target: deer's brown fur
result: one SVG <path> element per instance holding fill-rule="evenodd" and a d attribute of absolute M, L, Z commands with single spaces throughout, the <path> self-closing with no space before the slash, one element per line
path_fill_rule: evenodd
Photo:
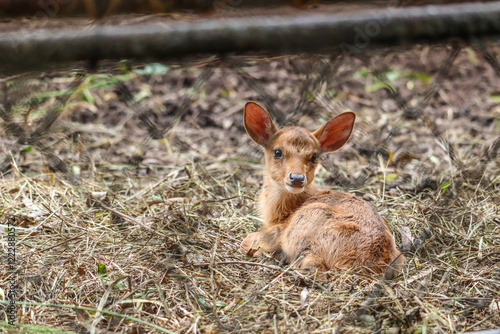
<path fill-rule="evenodd" d="M 300 268 L 307 270 L 354 269 L 360 272 L 381 274 L 385 272 L 385 278 L 391 278 L 399 273 L 405 260 L 404 256 L 397 250 L 393 237 L 386 223 L 373 206 L 356 196 L 335 191 L 319 189 L 313 181 L 319 157 L 323 153 L 334 151 L 343 146 L 350 136 L 356 115 L 350 112 L 344 113 L 332 119 L 316 131 L 312 133 L 301 127 L 288 127 L 278 130 L 265 109 L 255 102 L 249 101 L 245 106 L 245 128 L 254 141 L 263 146 L 265 150 L 265 163 L 264 188 L 259 197 L 259 205 L 264 222 L 261 230 L 247 236 L 241 244 L 240 250 L 257 257 L 264 252 L 281 252 L 288 262 L 294 262 L 301 256 L 296 265 Z"/>

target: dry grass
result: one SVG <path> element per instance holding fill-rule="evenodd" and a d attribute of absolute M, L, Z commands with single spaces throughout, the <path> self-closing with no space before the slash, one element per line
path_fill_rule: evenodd
<path fill-rule="evenodd" d="M 498 105 L 483 112 L 493 117 L 493 124 L 478 129 L 467 117 L 449 118 L 449 110 L 459 111 L 465 95 L 438 108 L 433 104 L 424 109 L 442 131 L 438 134 L 421 121 L 401 120 L 401 113 L 388 111 L 395 103 L 381 92 L 367 93 L 363 86 L 372 84 L 373 76 L 353 78 L 360 63 L 344 64 L 337 77 L 345 93 L 333 96 L 322 87 L 313 87 L 320 105 L 349 107 L 357 111 L 359 123 L 355 135 L 343 151 L 323 161 L 325 167 L 318 170 L 318 181 L 328 187 L 350 191 L 372 202 L 388 222 L 408 260 L 402 275 L 393 281 L 382 283 L 376 278 L 360 276 L 347 272 L 331 272 L 328 282 L 296 271 L 292 266 L 281 267 L 268 255 L 253 260 L 235 251 L 245 236 L 258 228 L 260 221 L 254 207 L 261 171 L 259 151 L 244 134 L 239 123 L 242 102 L 261 93 L 240 79 L 251 72 L 258 82 L 273 96 L 273 83 L 291 90 L 275 97 L 275 103 L 292 95 L 305 102 L 296 91 L 306 74 L 286 66 L 289 59 L 262 60 L 243 69 L 243 73 L 215 66 L 207 76 L 203 68 L 186 71 L 178 67 L 161 76 L 135 76 L 128 84 L 138 88 L 133 94 L 150 93 L 145 104 L 134 104 L 139 110 L 190 96 L 190 112 L 160 139 L 146 139 L 148 131 L 126 111 L 109 108 L 118 99 L 111 86 L 91 90 L 101 118 L 89 124 L 71 123 L 72 111 L 92 105 L 73 96 L 47 144 L 67 164 L 68 171 L 51 173 L 43 167 L 50 163 L 40 149 L 9 156 L 11 167 L 0 181 L 2 221 L 11 216 L 18 228 L 17 238 L 19 301 L 17 323 L 60 328 L 80 332 L 149 332 L 202 333 L 232 332 L 287 333 L 397 333 L 444 333 L 500 328 L 500 257 L 499 166 L 494 141 L 499 132 Z M 379 55 L 399 68 L 409 68 L 423 51 L 417 48 L 402 55 Z M 486 81 L 495 75 L 467 63 L 467 52 L 463 51 L 459 71 L 466 65 L 478 72 L 478 81 Z M 201 75 L 204 95 L 178 83 Z M 441 97 L 457 89 L 449 78 L 440 83 Z M 213 119 L 228 124 L 216 127 L 206 123 L 206 110 L 213 110 Z M 378 144 L 393 126 L 401 129 L 383 146 Z M 3 325 L 4 332 L 40 331 L 40 327 L 11 328 Z M 0 273 L 2 290 L 10 276 L 3 260 Z M 295 65 L 315 66 L 317 58 L 298 58 Z M 319 125 L 316 120 L 297 115 L 295 122 Z M 491 91 L 470 92 L 464 89 L 463 93 L 486 97 Z M 158 108 L 159 122 L 172 116 Z M 65 137 L 65 133 L 78 130 L 81 137 Z M 424 64 L 432 75 L 436 72 L 430 61 Z M 47 82 L 62 82 L 65 72 Z M 378 97 L 382 112 L 369 100 Z M 118 112 L 120 122 L 112 121 L 111 111 Z M 408 80 L 396 83 L 404 93 Z M 47 99 L 40 105 L 49 106 L 58 101 Z M 329 114 L 323 110 L 312 117 L 321 118 Z M 4 149 L 13 143 L 3 137 Z M 479 111 L 487 102 L 478 98 Z M 139 163 L 129 162 L 138 155 L 142 157 Z"/>

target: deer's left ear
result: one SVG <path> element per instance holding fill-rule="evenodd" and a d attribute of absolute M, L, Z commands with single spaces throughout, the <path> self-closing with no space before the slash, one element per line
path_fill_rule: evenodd
<path fill-rule="evenodd" d="M 355 118 L 355 114 L 352 112 L 345 112 L 331 119 L 325 124 L 316 131 L 312 133 L 318 140 L 320 142 L 322 153 L 336 151 L 346 143 L 350 136 L 353 129 Z"/>

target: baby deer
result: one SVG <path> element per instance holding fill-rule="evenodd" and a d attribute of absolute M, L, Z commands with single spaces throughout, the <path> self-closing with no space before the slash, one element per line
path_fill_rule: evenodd
<path fill-rule="evenodd" d="M 300 269 L 326 271 L 332 269 L 344 269 L 353 268 L 359 272 L 381 274 L 385 272 L 385 278 L 390 279 L 399 273 L 406 258 L 397 249 L 392 235 L 386 223 L 372 205 L 353 195 L 329 190 L 320 190 L 313 181 L 316 168 L 321 154 L 337 150 L 346 143 L 351 134 L 355 119 L 355 113 L 345 112 L 333 118 L 317 130 L 311 133 L 302 127 L 286 127 L 280 130 L 276 127 L 267 111 L 256 102 L 250 101 L 245 104 L 244 115 L 244 125 L 251 138 L 265 149 L 265 162 L 264 187 L 259 199 L 261 212 L 264 222 L 260 231 L 248 235 L 241 244 L 240 251 L 256 257 L 265 252 L 281 252 L 287 262 L 292 263 L 302 257 L 296 264 Z"/>

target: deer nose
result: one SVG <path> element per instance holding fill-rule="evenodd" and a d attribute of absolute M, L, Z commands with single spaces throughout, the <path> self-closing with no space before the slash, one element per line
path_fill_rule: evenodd
<path fill-rule="evenodd" d="M 297 175 L 293 173 L 292 172 L 289 176 L 290 181 L 292 186 L 303 186 L 305 181 L 305 175 L 301 174 L 302 175 Z"/>

